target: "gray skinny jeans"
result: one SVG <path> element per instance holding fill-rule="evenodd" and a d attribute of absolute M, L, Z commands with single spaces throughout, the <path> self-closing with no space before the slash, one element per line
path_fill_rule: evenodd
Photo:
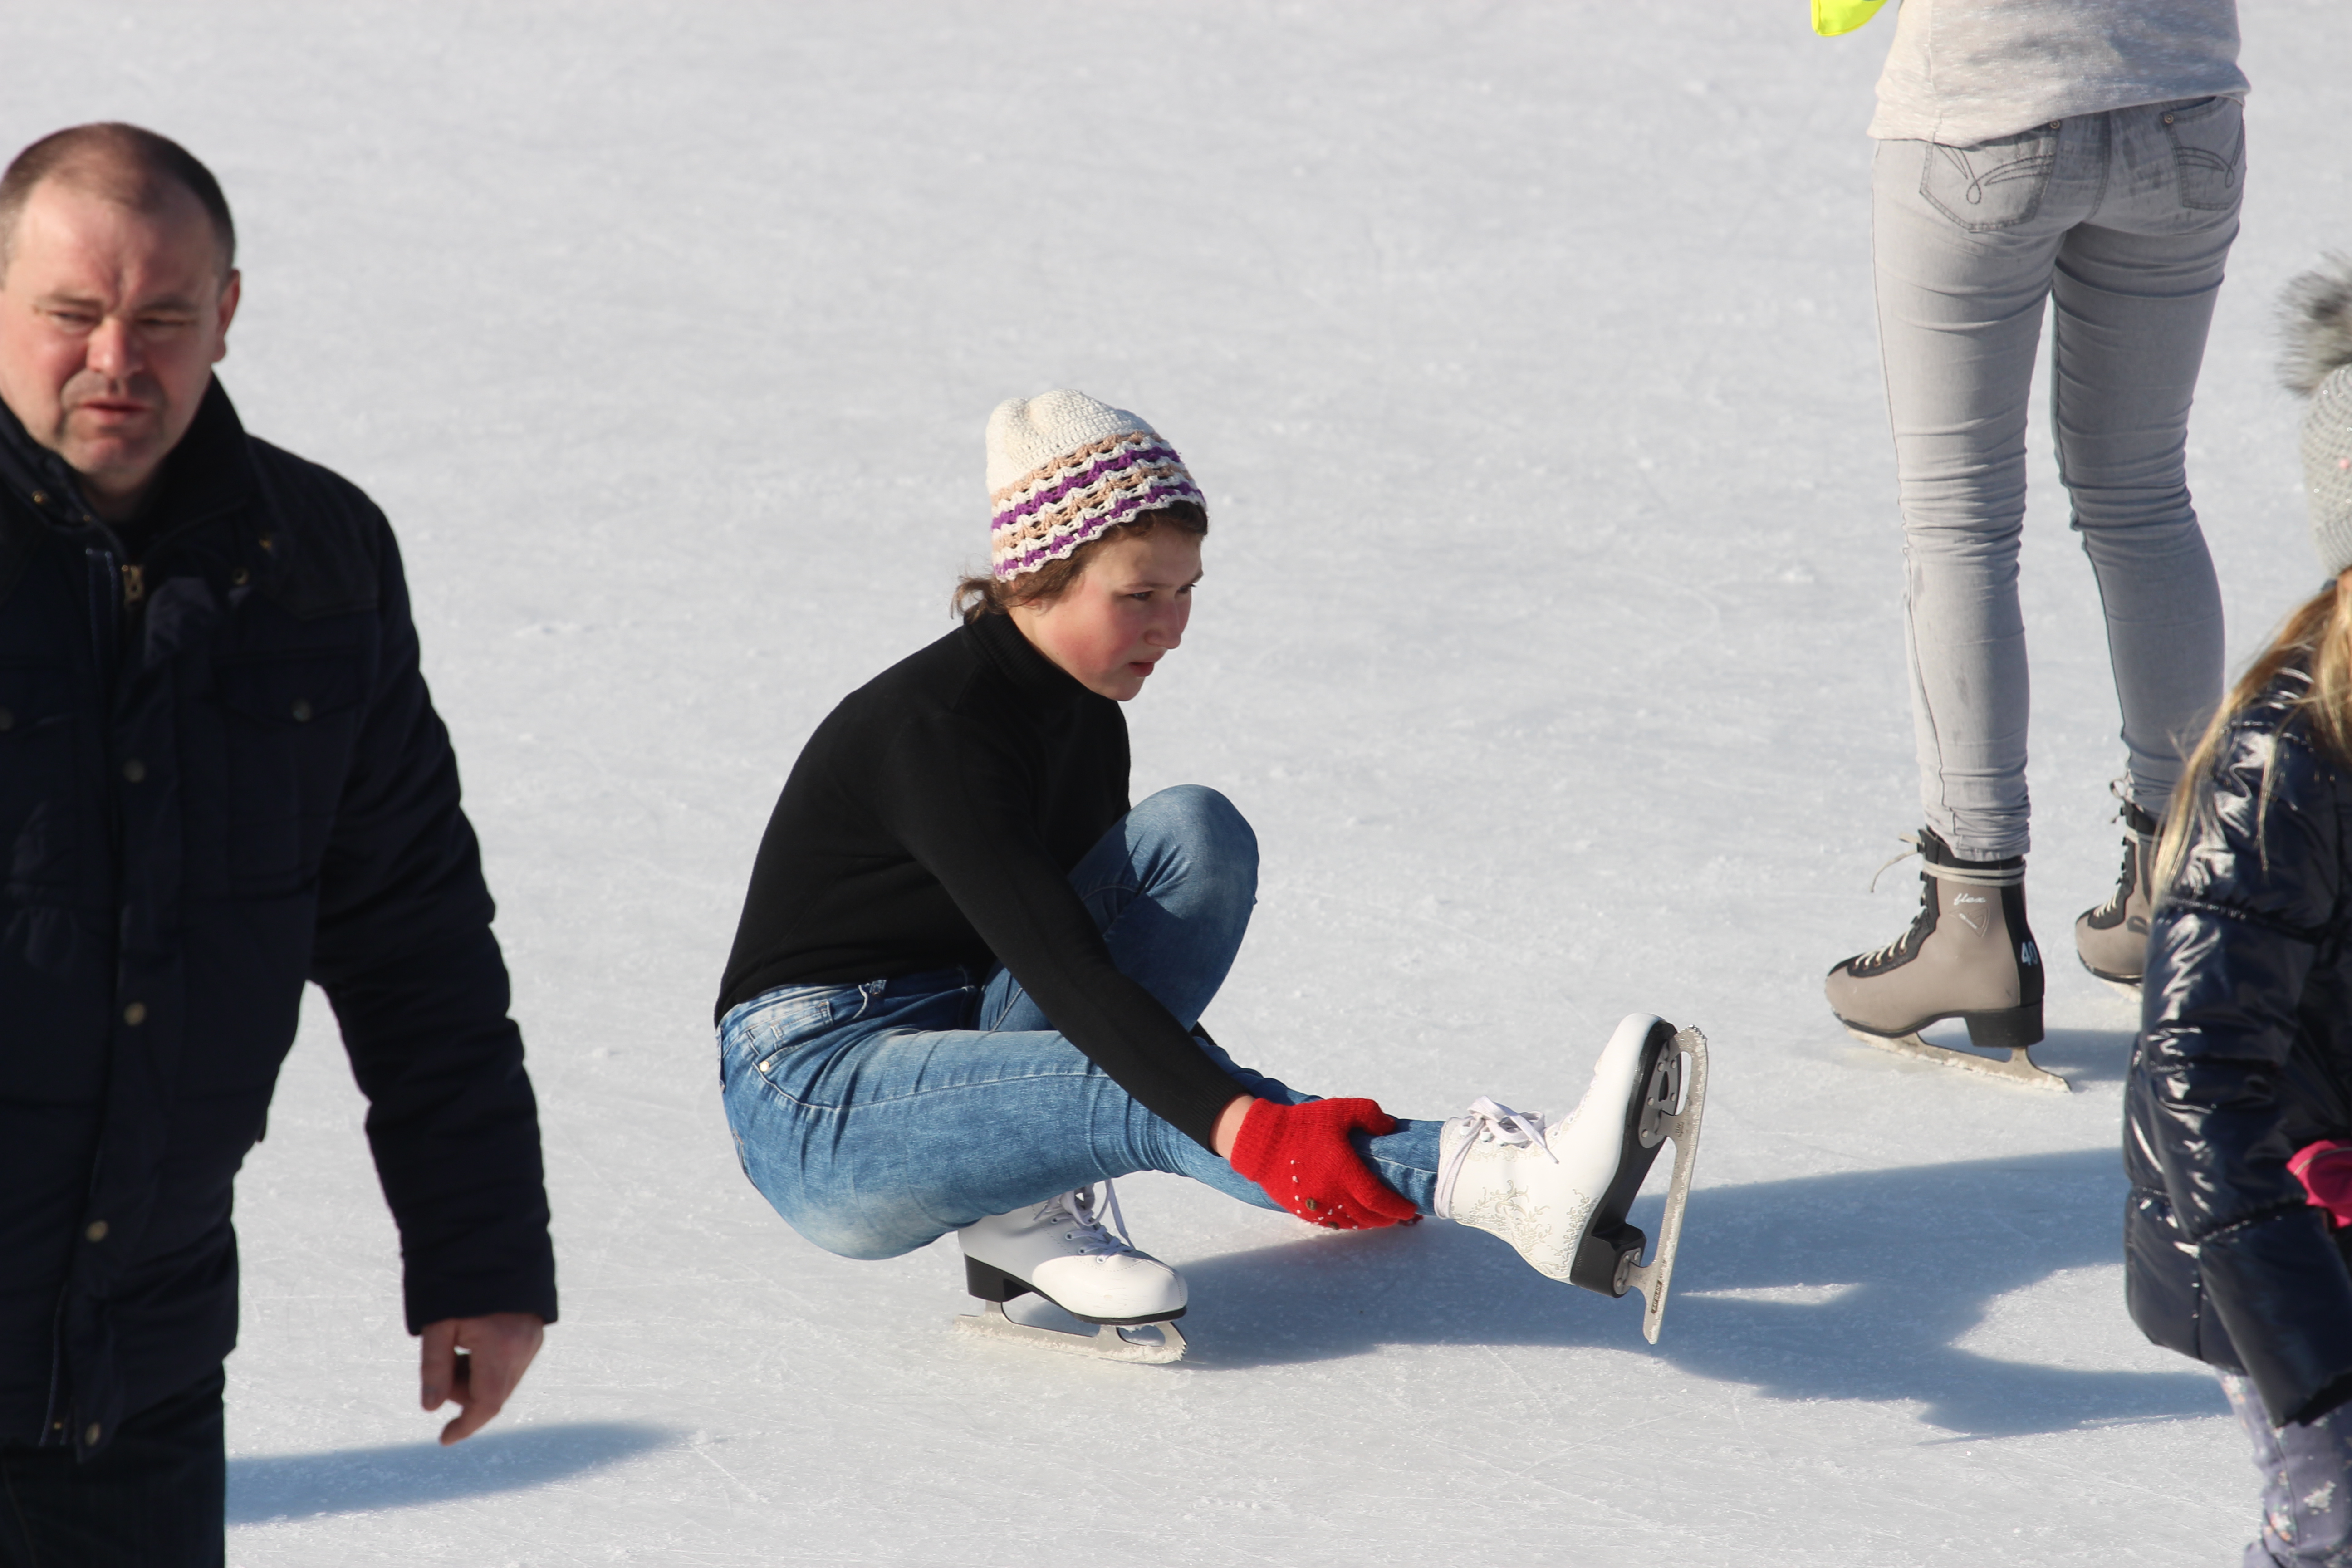
<path fill-rule="evenodd" d="M 2046 298 L 2054 301 L 2052 416 L 2062 479 L 2098 584 L 2121 713 L 2130 797 L 2158 817 L 2221 692 L 2223 642 L 2219 587 L 2185 480 L 2186 426 L 2217 292 L 2237 226 L 2245 162 L 2242 107 L 2232 99 L 2209 99 L 2087 114 L 1966 148 L 1901 140 L 1880 142 L 1874 165 L 1874 254 L 1880 337 L 1906 531 L 1906 635 L 1925 820 L 1965 858 L 1995 859 L 2028 849 L 2028 666 L 2016 580 L 2026 489 L 2026 409 Z"/>

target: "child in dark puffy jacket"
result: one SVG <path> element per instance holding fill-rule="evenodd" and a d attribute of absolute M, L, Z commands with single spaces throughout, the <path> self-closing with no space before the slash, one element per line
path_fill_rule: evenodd
<path fill-rule="evenodd" d="M 2230 694 L 2191 760 L 2159 850 L 2140 1034 L 2126 1088 L 2127 1292 L 2133 1318 L 2151 1340 L 2211 1364 L 2251 1438 L 2266 1484 L 2262 1536 L 2244 1559 L 2252 1567 L 2352 1561 L 2352 261 L 2294 284 L 2289 383 L 2311 397 L 2302 444 L 2315 545 L 2329 584 L 2296 611 Z"/>

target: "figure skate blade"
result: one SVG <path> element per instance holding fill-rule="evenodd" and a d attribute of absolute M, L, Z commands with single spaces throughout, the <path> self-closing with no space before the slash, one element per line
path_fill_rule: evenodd
<path fill-rule="evenodd" d="M 1670 1048 L 1689 1058 L 1685 1072 L 1685 1090 L 1679 1110 L 1656 1122 L 1660 1141 L 1672 1140 L 1675 1151 L 1675 1163 L 1656 1245 L 1648 1262 L 1640 1262 L 1635 1252 L 1621 1256 L 1618 1290 L 1640 1289 L 1644 1302 L 1643 1333 L 1648 1343 L 1657 1343 L 1675 1258 L 1698 1145 L 1707 1078 L 1707 1043 L 1701 1030 L 1690 1026 L 1676 1034 Z"/>
<path fill-rule="evenodd" d="M 2072 1093 L 2070 1081 L 2032 1063 L 2029 1047 L 2011 1047 L 1998 1055 L 1976 1053 L 1931 1044 L 1916 1032 L 1897 1037 L 1877 1036 L 1849 1027 L 1849 1033 L 1864 1043 L 1896 1055 L 1936 1063 L 2032 1089 L 2054 1093 Z"/>
<path fill-rule="evenodd" d="M 955 1329 L 988 1337 L 1011 1340 L 1042 1348 L 1098 1360 L 1136 1364 L 1171 1364 L 1181 1360 L 1187 1348 L 1185 1338 L 1171 1321 L 1129 1325 L 1099 1324 L 1093 1334 L 1077 1333 L 1019 1321 L 1008 1316 L 1000 1302 L 982 1301 L 979 1314 L 960 1314 L 954 1321 Z M 1129 1333 L 1137 1331 L 1160 1334 L 1158 1342 L 1129 1338 Z"/>

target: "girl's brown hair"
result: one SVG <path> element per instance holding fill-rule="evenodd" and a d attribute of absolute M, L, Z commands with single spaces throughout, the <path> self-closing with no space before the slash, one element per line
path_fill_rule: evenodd
<path fill-rule="evenodd" d="M 2164 828 L 2152 886 L 2158 899 L 2181 867 L 2189 837 L 2210 809 L 2210 773 L 2231 721 L 2259 700 L 2281 672 L 2296 668 L 2309 675 L 2309 686 L 2290 700 L 2291 711 L 2305 720 L 2321 752 L 2335 764 L 2352 769 L 2352 571 L 2347 571 L 2291 613 L 2273 639 L 2233 686 L 2187 762 Z M 2257 805 L 2257 822 L 2270 802 L 2272 780 L 2266 768 Z"/>
<path fill-rule="evenodd" d="M 1062 558 L 1006 582 L 988 574 L 966 574 L 957 584 L 950 597 L 953 610 L 966 625 L 990 615 L 1003 615 L 1020 605 L 1048 605 L 1067 592 L 1083 573 L 1087 562 L 1107 545 L 1118 540 L 1143 537 L 1162 523 L 1195 537 L 1205 537 L 1209 526 L 1205 510 L 1192 501 L 1176 501 L 1139 513 L 1129 521 L 1113 526 Z"/>

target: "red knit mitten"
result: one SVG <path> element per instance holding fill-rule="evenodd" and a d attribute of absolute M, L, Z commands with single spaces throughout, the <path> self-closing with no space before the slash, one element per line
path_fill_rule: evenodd
<path fill-rule="evenodd" d="M 2333 1229 L 2352 1226 L 2352 1142 L 2324 1141 L 2306 1145 L 2289 1159 L 2288 1169 L 2305 1188 L 2310 1205 L 2326 1209 L 2332 1216 Z"/>
<path fill-rule="evenodd" d="M 1381 1135 L 1394 1131 L 1397 1123 L 1370 1099 L 1319 1100 L 1294 1106 L 1259 1100 L 1246 1113 L 1229 1160 L 1235 1170 L 1262 1187 L 1280 1206 L 1308 1223 L 1334 1229 L 1372 1228 L 1392 1225 L 1416 1217 L 1415 1206 L 1380 1180 L 1358 1155 L 1348 1136 L 1352 1131 Z"/>

